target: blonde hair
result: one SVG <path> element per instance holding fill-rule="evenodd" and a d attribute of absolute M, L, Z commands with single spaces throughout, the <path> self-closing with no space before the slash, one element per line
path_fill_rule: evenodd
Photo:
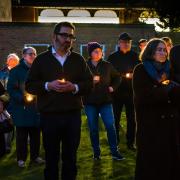
<path fill-rule="evenodd" d="M 12 53 L 7 56 L 7 61 L 13 57 L 13 58 L 18 60 L 19 62 L 19 58 L 16 53 Z"/>

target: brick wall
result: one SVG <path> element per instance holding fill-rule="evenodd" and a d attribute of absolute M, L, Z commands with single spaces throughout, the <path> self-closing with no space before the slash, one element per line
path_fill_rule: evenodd
<path fill-rule="evenodd" d="M 151 25 L 124 25 L 110 24 L 112 25 L 106 24 L 75 24 L 76 28 L 76 32 L 77 40 L 74 45 L 74 50 L 80 53 L 80 44 L 86 44 L 90 41 L 97 41 L 100 43 L 105 45 L 105 52 L 106 58 L 111 52 L 115 50 L 115 47 L 117 43 L 118 35 L 122 32 L 128 32 L 132 35 L 133 39 L 133 46 L 137 46 L 137 43 L 140 38 L 146 38 L 148 39 L 154 37 L 155 35 L 154 27 Z M 15 52 L 21 57 L 21 51 L 25 44 L 51 44 L 51 37 L 54 25 L 53 23 L 0 23 L 0 66 L 2 66 L 8 54 Z"/>

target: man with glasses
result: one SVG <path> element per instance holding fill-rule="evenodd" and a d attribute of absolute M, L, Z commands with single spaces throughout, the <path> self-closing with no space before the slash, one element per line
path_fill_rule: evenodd
<path fill-rule="evenodd" d="M 60 141 L 62 145 L 62 159 L 62 167 L 61 176 L 63 180 L 75 180 L 77 172 L 76 161 L 76 155 L 80 140 L 81 122 L 81 111 L 82 105 L 81 96 L 87 92 L 92 88 L 92 76 L 88 67 L 83 57 L 72 51 L 72 45 L 76 38 L 75 39 L 74 33 L 75 29 L 74 25 L 68 22 L 62 22 L 55 25 L 52 42 L 52 46 L 45 52 L 39 55 L 34 62 L 28 76 L 26 84 L 26 89 L 29 93 L 36 94 L 38 106 L 40 112 L 42 127 L 44 147 L 45 148 L 46 166 L 44 172 L 45 180 L 59 180 L 59 171 L 58 167 L 60 155 Z"/>
<path fill-rule="evenodd" d="M 135 52 L 131 50 L 132 43 L 132 39 L 130 35 L 128 33 L 125 32 L 119 35 L 119 50 L 113 53 L 109 56 L 108 60 L 115 68 L 119 73 L 120 77 L 122 77 L 122 81 L 118 89 L 114 92 L 113 99 L 113 108 L 115 120 L 115 124 L 117 133 L 117 138 L 118 144 L 120 141 L 119 134 L 121 113 L 123 109 L 123 106 L 125 106 L 125 109 L 127 121 L 127 131 L 126 135 L 127 141 L 127 145 L 128 149 L 135 151 L 134 141 L 135 143 L 135 131 L 136 127 L 134 109 L 133 101 L 132 80 L 132 75 L 134 67 L 139 63 L 138 56 Z"/>

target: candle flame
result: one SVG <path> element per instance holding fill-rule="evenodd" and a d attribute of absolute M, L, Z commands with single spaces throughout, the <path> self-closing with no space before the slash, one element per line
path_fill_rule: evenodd
<path fill-rule="evenodd" d="M 30 102 L 33 100 L 33 96 L 29 94 L 27 96 L 26 94 L 26 99 L 29 103 Z"/>
<path fill-rule="evenodd" d="M 168 85 L 170 81 L 168 80 L 166 80 L 162 82 L 163 83 L 161 84 Z"/>
<path fill-rule="evenodd" d="M 126 73 L 126 77 L 129 78 L 130 77 L 130 73 Z"/>
<path fill-rule="evenodd" d="M 64 79 L 60 79 L 59 82 L 64 83 L 65 83 L 65 79 L 63 78 Z"/>

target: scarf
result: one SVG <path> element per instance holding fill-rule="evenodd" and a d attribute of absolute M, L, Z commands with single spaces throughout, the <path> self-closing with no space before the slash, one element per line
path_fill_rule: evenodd
<path fill-rule="evenodd" d="M 164 75 L 168 78 L 166 79 L 169 79 L 170 73 L 170 63 L 167 59 L 164 63 L 157 62 L 153 60 L 144 60 L 143 63 L 144 67 L 146 71 L 151 77 L 153 79 L 157 81 L 158 82 L 160 82 L 164 79 L 162 79 Z"/>

